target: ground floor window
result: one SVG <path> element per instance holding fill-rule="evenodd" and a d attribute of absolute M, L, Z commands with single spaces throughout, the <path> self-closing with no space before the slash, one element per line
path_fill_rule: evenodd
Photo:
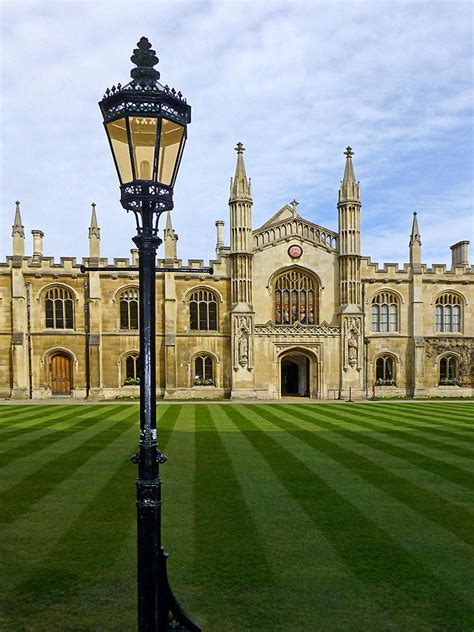
<path fill-rule="evenodd" d="M 196 356 L 194 363 L 194 380 L 193 384 L 196 386 L 215 386 L 214 367 L 213 357 L 205 354 Z"/>
<path fill-rule="evenodd" d="M 440 359 L 439 368 L 439 385 L 458 385 L 458 361 L 457 357 L 453 356 L 445 356 Z"/>
<path fill-rule="evenodd" d="M 376 385 L 380 386 L 389 385 L 396 386 L 396 364 L 395 360 L 392 356 L 388 355 L 383 355 L 378 357 L 376 361 Z"/>
<path fill-rule="evenodd" d="M 140 383 L 140 356 L 137 354 L 133 354 L 125 357 L 125 369 L 124 373 L 125 377 L 124 381 L 124 385 L 136 385 Z"/>

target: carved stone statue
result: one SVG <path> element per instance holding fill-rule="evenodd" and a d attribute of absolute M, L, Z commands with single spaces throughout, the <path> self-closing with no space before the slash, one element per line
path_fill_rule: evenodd
<path fill-rule="evenodd" d="M 355 367 L 357 363 L 358 349 L 358 345 L 356 337 L 352 333 L 348 341 L 348 362 L 351 367 Z"/>

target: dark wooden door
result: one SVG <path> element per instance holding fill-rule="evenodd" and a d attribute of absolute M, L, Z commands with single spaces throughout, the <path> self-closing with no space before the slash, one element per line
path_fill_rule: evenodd
<path fill-rule="evenodd" d="M 72 370 L 71 363 L 71 359 L 67 356 L 63 354 L 57 354 L 51 357 L 51 386 L 53 394 L 71 394 L 71 376 Z"/>

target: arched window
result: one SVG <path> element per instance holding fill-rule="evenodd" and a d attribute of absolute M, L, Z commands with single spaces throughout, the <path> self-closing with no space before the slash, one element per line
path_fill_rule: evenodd
<path fill-rule="evenodd" d="M 390 355 L 381 355 L 376 360 L 376 385 L 380 386 L 389 385 L 396 385 L 396 361 L 394 357 Z"/>
<path fill-rule="evenodd" d="M 120 296 L 120 328 L 122 329 L 137 330 L 139 325 L 139 312 L 138 308 L 139 302 L 139 298 L 138 289 L 134 288 L 129 288 L 122 292 Z"/>
<path fill-rule="evenodd" d="M 446 293 L 436 298 L 435 311 L 435 331 L 438 333 L 461 333 L 461 299 L 456 293 Z"/>
<path fill-rule="evenodd" d="M 216 296 L 212 291 L 205 289 L 199 289 L 192 293 L 189 300 L 190 312 L 190 330 L 217 331 L 217 300 Z"/>
<path fill-rule="evenodd" d="M 274 287 L 275 324 L 291 325 L 296 322 L 303 324 L 314 324 L 318 323 L 318 300 L 317 283 L 313 277 L 303 271 L 292 269 L 277 277 Z"/>
<path fill-rule="evenodd" d="M 212 357 L 206 354 L 200 354 L 194 358 L 194 379 L 193 384 L 197 386 L 202 385 L 215 386 L 214 367 L 214 362 Z"/>
<path fill-rule="evenodd" d="M 458 383 L 459 376 L 458 372 L 459 368 L 458 357 L 451 355 L 441 357 L 439 364 L 439 385 L 457 385 Z"/>
<path fill-rule="evenodd" d="M 73 314 L 73 299 L 70 291 L 63 287 L 53 287 L 45 294 L 45 310 L 46 328 L 59 329 L 74 329 Z"/>
<path fill-rule="evenodd" d="M 381 292 L 373 297 L 372 302 L 371 317 L 372 315 L 372 332 L 381 333 L 394 332 L 398 331 L 398 300 L 395 294 L 391 292 Z"/>
<path fill-rule="evenodd" d="M 134 385 L 140 383 L 140 358 L 139 354 L 130 354 L 124 358 L 124 369 L 123 374 L 125 377 L 124 381 L 124 385 Z"/>

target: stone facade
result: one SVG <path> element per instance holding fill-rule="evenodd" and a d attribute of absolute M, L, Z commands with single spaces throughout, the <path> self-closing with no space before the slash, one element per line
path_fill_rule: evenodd
<path fill-rule="evenodd" d="M 338 233 L 301 218 L 295 201 L 283 207 L 260 228 L 253 229 L 251 182 L 246 176 L 242 145 L 238 143 L 236 172 L 230 186 L 230 246 L 224 244 L 222 220 L 217 221 L 216 259 L 209 262 L 213 275 L 197 272 L 205 263 L 193 259 L 184 266 L 177 256 L 177 239 L 168 214 L 164 231 L 164 257 L 156 265 L 174 269 L 156 274 L 157 395 L 166 398 L 200 398 L 277 399 L 285 395 L 332 399 L 351 392 L 353 397 L 376 396 L 473 396 L 474 377 L 473 269 L 469 266 L 466 240 L 452 246 L 452 266 L 421 264 L 421 240 L 415 213 L 409 243 L 409 263 L 378 265 L 360 254 L 360 190 L 354 175 L 351 148 L 346 149 L 346 164 L 338 198 Z M 138 395 L 139 365 L 137 250 L 131 250 L 131 258 L 113 259 L 114 270 L 82 273 L 76 259 L 62 256 L 59 262 L 43 255 L 43 232 L 33 229 L 34 253 L 25 257 L 23 227 L 18 202 L 13 227 L 13 254 L 0 264 L 0 397 L 16 399 L 62 397 L 99 399 Z M 89 233 L 89 257 L 82 260 L 85 265 L 104 266 L 112 264 L 100 256 L 100 233 L 94 205 Z"/>

